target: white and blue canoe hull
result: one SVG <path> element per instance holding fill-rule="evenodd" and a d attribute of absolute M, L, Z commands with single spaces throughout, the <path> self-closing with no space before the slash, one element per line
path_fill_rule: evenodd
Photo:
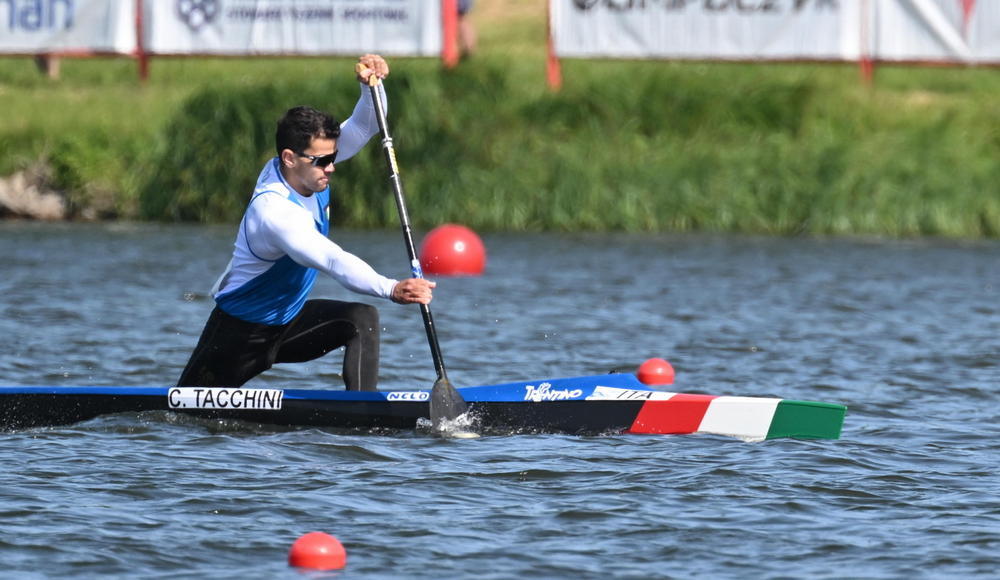
<path fill-rule="evenodd" d="M 847 407 L 837 404 L 770 398 L 673 393 L 649 388 L 631 374 L 611 374 L 458 388 L 469 405 L 473 428 L 488 433 L 554 432 L 559 433 L 634 433 L 663 434 L 706 433 L 756 440 L 779 438 L 836 439 L 840 434 Z M 269 388 L 198 388 L 188 387 L 0 386 L 0 431 L 73 424 L 107 414 L 167 411 L 211 419 L 235 420 L 268 425 L 325 427 L 339 429 L 389 429 L 412 430 L 429 415 L 430 389 L 368 392 Z"/>

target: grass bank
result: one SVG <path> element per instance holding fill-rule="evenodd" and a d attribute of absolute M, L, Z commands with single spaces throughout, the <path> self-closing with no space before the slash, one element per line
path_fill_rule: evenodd
<path fill-rule="evenodd" d="M 564 61 L 564 89 L 552 94 L 544 86 L 541 14 L 521 9 L 510 22 L 483 29 L 482 52 L 453 71 L 443 71 L 432 61 L 396 59 L 389 86 L 390 115 L 413 221 L 423 228 L 451 220 L 486 230 L 542 230 L 723 231 L 784 234 L 867 234 L 897 236 L 999 237 L 1000 228 L 1000 71 L 881 68 L 874 88 L 861 86 L 855 67 L 826 65 L 754 65 L 646 62 Z M 138 85 L 133 62 L 118 60 L 68 62 L 56 83 L 40 77 L 27 60 L 0 59 L 0 176 L 43 160 L 75 209 L 90 208 L 104 216 L 169 220 L 236 221 L 262 164 L 272 154 L 273 123 L 288 106 L 307 102 L 346 115 L 359 94 L 348 60 L 155 60 L 150 83 Z M 336 169 L 335 221 L 354 227 L 394 227 L 397 218 L 378 147 L 372 144 L 359 156 Z"/>

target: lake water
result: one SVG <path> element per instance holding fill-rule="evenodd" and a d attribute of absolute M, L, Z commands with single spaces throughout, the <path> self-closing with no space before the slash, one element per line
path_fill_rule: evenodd
<path fill-rule="evenodd" d="M 779 239 L 717 236 L 549 235 L 483 235 L 490 256 L 484 277 L 441 279 L 432 306 L 451 380 L 459 386 L 604 373 L 660 356 L 675 364 L 678 391 L 816 400 L 849 406 L 842 438 L 836 441 L 773 440 L 754 444 L 717 436 L 490 436 L 475 440 L 444 440 L 417 433 L 375 434 L 253 427 L 156 414 L 109 416 L 71 426 L 0 434 L 0 577 L 303 578 L 285 562 L 292 541 L 314 529 L 338 536 L 348 551 L 348 566 L 337 578 L 903 578 L 994 577 L 1000 559 L 1000 242 Z M 235 227 L 46 224 L 0 223 L 3 256 L 0 385 L 171 385 L 183 367 L 212 305 L 206 292 L 227 261 Z M 429 387 L 435 376 L 417 308 L 380 303 L 384 328 L 382 387 Z M 407 262 L 399 232 L 335 232 L 336 239 L 389 276 L 405 276 Z M 275 368 L 250 384 L 340 389 L 338 354 L 319 361 Z M 325 279 L 313 297 L 353 296 Z"/>

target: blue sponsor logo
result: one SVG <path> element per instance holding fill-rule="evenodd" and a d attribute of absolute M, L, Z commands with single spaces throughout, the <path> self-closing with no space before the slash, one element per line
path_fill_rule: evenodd
<path fill-rule="evenodd" d="M 429 393 L 421 391 L 413 391 L 407 392 L 397 391 L 387 393 L 386 399 L 389 401 L 425 401 L 429 399 Z"/>
<path fill-rule="evenodd" d="M 583 389 L 553 389 L 551 383 L 545 382 L 537 386 L 531 385 L 525 385 L 525 393 L 524 400 L 536 402 L 555 401 L 577 399 L 583 396 Z"/>
<path fill-rule="evenodd" d="M 75 0 L 0 0 L 0 22 L 6 21 L 8 30 L 29 32 L 61 30 L 70 29 L 73 25 L 76 11 Z M 6 18 L 2 17 L 6 11 Z"/>
<path fill-rule="evenodd" d="M 203 27 L 213 22 L 220 11 L 220 4 L 219 0 L 177 0 L 177 13 L 180 18 L 192 31 L 197 32 Z"/>

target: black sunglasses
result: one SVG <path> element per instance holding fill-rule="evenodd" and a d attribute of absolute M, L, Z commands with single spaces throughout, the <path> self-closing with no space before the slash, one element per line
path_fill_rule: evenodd
<path fill-rule="evenodd" d="M 328 155 L 320 156 L 307 154 L 300 152 L 296 155 L 309 159 L 312 165 L 317 167 L 324 168 L 331 164 L 335 163 L 338 151 Z"/>

